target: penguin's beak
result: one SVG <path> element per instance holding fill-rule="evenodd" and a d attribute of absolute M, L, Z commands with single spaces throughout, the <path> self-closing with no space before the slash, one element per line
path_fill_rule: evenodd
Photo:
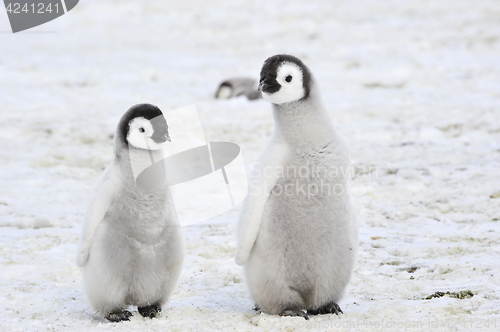
<path fill-rule="evenodd" d="M 258 90 L 260 92 L 266 91 L 265 90 L 268 86 L 268 84 L 266 84 L 265 80 L 263 80 L 259 83 Z"/>
<path fill-rule="evenodd" d="M 171 142 L 171 139 L 168 133 L 163 134 L 165 135 L 159 137 L 155 137 L 155 135 L 154 135 L 150 138 L 154 139 L 152 140 L 159 144 L 163 143 L 167 141 Z"/>
<path fill-rule="evenodd" d="M 271 79 L 268 78 L 261 80 L 258 87 L 258 91 L 263 92 L 269 94 L 279 91 L 281 86 L 276 82 Z"/>

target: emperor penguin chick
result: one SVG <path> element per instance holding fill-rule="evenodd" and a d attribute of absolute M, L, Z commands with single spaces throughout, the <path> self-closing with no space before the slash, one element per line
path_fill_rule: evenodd
<path fill-rule="evenodd" d="M 261 71 L 259 88 L 264 99 L 272 103 L 275 128 L 269 143 L 253 166 L 248 195 L 245 199 L 239 219 L 236 263 L 245 267 L 245 274 L 250 292 L 258 307 L 266 313 L 293 316 L 302 316 L 308 320 L 307 314 L 342 313 L 338 304 L 344 293 L 353 272 L 358 243 L 357 224 L 347 187 L 350 173 L 350 166 L 348 149 L 335 130 L 327 111 L 323 105 L 316 82 L 309 69 L 296 57 L 279 54 L 266 59 Z"/>
<path fill-rule="evenodd" d="M 122 117 L 116 130 L 114 146 L 114 158 L 94 187 L 87 210 L 78 250 L 77 265 L 83 267 L 82 272 L 85 291 L 93 307 L 107 319 L 116 322 L 129 319 L 132 314 L 124 309 L 129 305 L 136 305 L 141 316 L 153 318 L 161 311 L 162 304 L 167 300 L 180 276 L 184 254 L 184 240 L 171 195 L 166 182 L 166 174 L 160 161 L 163 157 L 163 144 L 170 140 L 167 123 L 159 108 L 148 104 L 140 104 L 130 108 Z"/>
<path fill-rule="evenodd" d="M 222 82 L 219 86 L 215 94 L 215 98 L 220 99 L 227 99 L 240 96 L 242 95 L 246 96 L 248 100 L 253 100 L 261 98 L 261 95 L 257 89 L 258 85 L 256 80 L 252 78 L 246 77 L 233 77 Z"/>

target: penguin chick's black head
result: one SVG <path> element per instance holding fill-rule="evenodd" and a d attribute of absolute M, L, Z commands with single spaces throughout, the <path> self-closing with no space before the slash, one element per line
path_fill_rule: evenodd
<path fill-rule="evenodd" d="M 156 106 L 149 104 L 138 104 L 133 106 L 128 110 L 125 113 L 122 117 L 118 125 L 118 134 L 120 137 L 120 142 L 126 147 L 128 147 L 127 135 L 129 130 L 130 124 L 133 119 L 140 117 L 150 120 L 155 119 L 151 122 L 154 132 L 152 138 L 155 142 L 160 143 L 165 142 L 168 136 L 168 126 L 161 110 Z"/>
<path fill-rule="evenodd" d="M 277 82 L 278 69 L 283 63 L 288 62 L 295 64 L 301 69 L 303 76 L 303 81 L 304 95 L 302 99 L 304 99 L 308 97 L 310 91 L 311 81 L 311 74 L 309 70 L 303 62 L 295 56 L 284 54 L 279 54 L 268 58 L 264 63 L 260 73 L 259 90 L 269 94 L 277 92 L 281 89 L 281 85 Z M 293 78 L 287 76 L 286 81 L 289 82 Z"/>

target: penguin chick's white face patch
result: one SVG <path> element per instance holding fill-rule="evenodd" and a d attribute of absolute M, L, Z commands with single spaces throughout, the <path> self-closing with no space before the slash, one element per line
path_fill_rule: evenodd
<path fill-rule="evenodd" d="M 150 121 L 142 117 L 137 117 L 130 121 L 129 128 L 127 135 L 128 144 L 136 148 L 148 150 L 159 150 L 163 148 L 163 142 L 157 143 L 152 138 L 154 131 L 153 126 Z"/>
<path fill-rule="evenodd" d="M 290 62 L 284 62 L 278 67 L 277 72 L 276 81 L 280 86 L 279 90 L 275 92 L 267 92 L 263 89 L 262 95 L 265 100 L 275 104 L 281 104 L 296 101 L 302 99 L 305 95 L 305 90 L 303 84 L 303 72 L 299 66 Z"/>
<path fill-rule="evenodd" d="M 220 99 L 226 99 L 231 97 L 232 95 L 232 88 L 226 85 L 221 85 L 217 93 L 216 97 Z"/>

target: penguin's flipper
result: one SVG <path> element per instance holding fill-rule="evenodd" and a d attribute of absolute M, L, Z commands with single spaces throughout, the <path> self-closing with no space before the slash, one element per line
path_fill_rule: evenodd
<path fill-rule="evenodd" d="M 103 219 L 116 196 L 121 188 L 121 182 L 116 172 L 118 171 L 117 166 L 114 161 L 106 168 L 106 169 L 97 182 L 92 192 L 90 202 L 87 208 L 84 224 L 78 248 L 77 261 L 76 260 L 77 266 L 81 267 L 85 265 L 88 259 L 90 250 L 95 232 L 99 224 Z"/>
<path fill-rule="evenodd" d="M 252 172 L 249 184 L 249 191 L 245 200 L 239 217 L 238 234 L 238 241 L 235 260 L 238 265 L 244 265 L 247 261 L 254 244 L 257 238 L 265 206 L 271 192 L 282 174 L 282 167 L 287 151 L 287 146 L 283 144 L 271 143 L 264 151 L 259 159 L 251 167 Z"/>

